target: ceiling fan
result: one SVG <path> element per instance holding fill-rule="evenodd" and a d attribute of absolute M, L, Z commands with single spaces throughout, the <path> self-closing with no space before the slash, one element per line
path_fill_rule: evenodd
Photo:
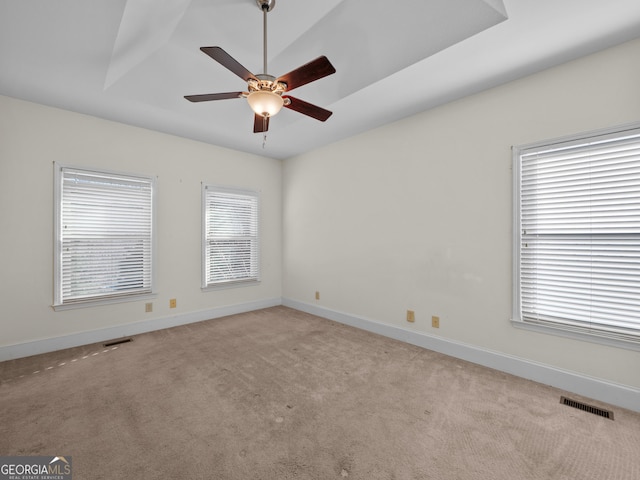
<path fill-rule="evenodd" d="M 285 94 L 294 89 L 337 72 L 326 56 L 321 56 L 310 62 L 296 69 L 277 78 L 267 73 L 267 13 L 275 7 L 275 0 L 255 0 L 263 13 L 263 73 L 254 75 L 220 47 L 203 47 L 199 49 L 229 70 L 247 82 L 248 91 L 190 95 L 183 97 L 192 102 L 198 102 L 238 98 L 244 97 L 254 112 L 254 133 L 260 133 L 267 132 L 270 118 L 275 115 L 284 107 L 324 122 L 332 115 L 331 111 Z"/>

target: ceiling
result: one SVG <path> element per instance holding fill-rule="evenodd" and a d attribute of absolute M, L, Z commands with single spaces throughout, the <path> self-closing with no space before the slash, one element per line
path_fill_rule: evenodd
<path fill-rule="evenodd" d="M 0 94 L 274 158 L 288 158 L 410 115 L 640 36 L 640 0 L 629 0 L 326 0 L 320 1 L 279 0 L 268 16 L 268 74 L 279 76 L 325 54 L 338 72 L 293 91 L 294 96 L 335 112 L 324 124 L 286 108 L 271 120 L 267 137 L 253 133 L 253 114 L 243 98 L 192 104 L 183 95 L 247 90 L 244 81 L 198 50 L 202 46 L 220 46 L 254 74 L 262 73 L 262 13 L 255 0 L 0 0 Z"/>

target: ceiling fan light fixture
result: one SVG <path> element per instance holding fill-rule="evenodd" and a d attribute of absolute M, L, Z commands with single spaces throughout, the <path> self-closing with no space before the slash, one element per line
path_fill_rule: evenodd
<path fill-rule="evenodd" d="M 275 115 L 280 111 L 284 104 L 284 99 L 278 94 L 268 90 L 259 90 L 248 93 L 247 100 L 252 110 L 258 115 L 270 117 Z"/>
<path fill-rule="evenodd" d="M 263 13 L 263 73 L 254 75 L 219 46 L 201 47 L 200 50 L 242 79 L 247 83 L 247 91 L 230 92 L 211 94 L 189 95 L 184 97 L 189 101 L 198 102 L 236 98 L 246 98 L 248 103 L 254 114 L 254 133 L 262 133 L 266 135 L 269 124 L 269 117 L 276 115 L 284 107 L 323 122 L 331 116 L 332 112 L 312 104 L 288 95 L 290 91 L 336 72 L 334 67 L 324 55 L 279 77 L 275 77 L 267 73 L 267 13 L 274 8 L 276 0 L 255 0 Z"/>

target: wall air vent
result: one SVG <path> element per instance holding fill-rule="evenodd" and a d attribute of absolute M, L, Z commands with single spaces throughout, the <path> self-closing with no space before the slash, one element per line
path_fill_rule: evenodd
<path fill-rule="evenodd" d="M 613 420 L 614 416 L 613 411 L 606 410 L 593 406 L 562 396 L 560 400 L 560 403 L 577 409 Z"/>

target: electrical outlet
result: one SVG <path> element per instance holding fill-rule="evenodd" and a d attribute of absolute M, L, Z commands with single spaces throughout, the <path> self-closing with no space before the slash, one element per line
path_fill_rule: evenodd
<path fill-rule="evenodd" d="M 435 328 L 439 328 L 440 326 L 440 320 L 438 316 L 432 316 L 432 327 Z"/>
<path fill-rule="evenodd" d="M 169 304 L 170 308 L 176 308 L 177 304 L 177 300 L 175 299 L 170 299 Z"/>
<path fill-rule="evenodd" d="M 145 312 L 147 312 L 148 313 L 153 311 L 153 304 L 151 303 L 146 303 L 145 306 Z"/>
<path fill-rule="evenodd" d="M 406 319 L 409 322 L 415 322 L 415 312 L 412 310 L 407 310 Z"/>
<path fill-rule="evenodd" d="M 320 295 L 319 291 L 316 291 L 315 294 L 315 298 L 316 300 L 320 300 Z"/>

